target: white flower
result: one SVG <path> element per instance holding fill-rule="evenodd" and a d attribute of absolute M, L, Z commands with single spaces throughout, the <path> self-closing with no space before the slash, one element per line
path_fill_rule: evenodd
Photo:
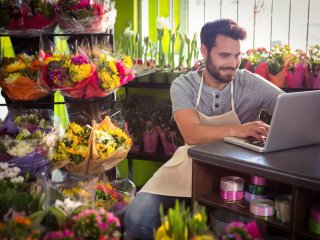
<path fill-rule="evenodd" d="M 22 128 L 21 131 L 24 137 L 28 137 L 31 136 L 31 132 L 27 129 L 26 128 Z"/>
<path fill-rule="evenodd" d="M 74 201 L 69 198 L 65 198 L 63 202 L 59 200 L 56 200 L 55 204 L 54 205 L 62 210 L 68 215 L 70 215 L 71 214 L 73 210 L 82 205 L 82 203 L 77 201 Z"/>
<path fill-rule="evenodd" d="M 95 133 L 97 140 L 96 139 L 97 143 L 101 143 L 105 140 L 110 140 L 114 138 L 109 134 L 106 132 L 98 130 L 95 130 Z"/>
<path fill-rule="evenodd" d="M 0 162 L 0 169 L 4 170 L 4 171 L 8 169 L 9 167 L 8 163 L 4 163 Z"/>
<path fill-rule="evenodd" d="M 32 148 L 31 144 L 25 141 L 19 141 L 16 146 L 13 147 L 6 152 L 12 156 L 17 156 L 22 157 L 26 155 L 31 152 L 32 152 L 33 148 Z"/>
<path fill-rule="evenodd" d="M 10 182 L 15 183 L 21 183 L 25 180 L 24 179 L 22 176 L 18 176 L 18 177 L 11 178 Z"/>
<path fill-rule="evenodd" d="M 126 27 L 123 33 L 124 36 L 128 38 L 132 37 L 134 35 L 134 31 L 130 29 L 132 28 L 131 27 L 127 27 L 127 29 Z"/>
<path fill-rule="evenodd" d="M 157 17 L 156 22 L 157 28 L 159 29 L 163 29 L 165 28 L 170 29 L 170 22 L 169 18 L 159 17 Z"/>

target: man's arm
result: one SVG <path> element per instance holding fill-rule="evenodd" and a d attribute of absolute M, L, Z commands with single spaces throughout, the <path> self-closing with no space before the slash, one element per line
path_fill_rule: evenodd
<path fill-rule="evenodd" d="M 268 125 L 260 121 L 255 121 L 240 125 L 224 126 L 217 127 L 217 126 L 204 125 L 200 123 L 199 117 L 196 111 L 192 109 L 181 109 L 176 111 L 175 111 L 173 115 L 186 144 L 191 145 L 207 143 L 213 141 L 222 139 L 227 136 L 241 137 L 243 138 L 251 136 L 256 138 L 262 140 L 262 136 L 266 136 L 269 129 Z"/>

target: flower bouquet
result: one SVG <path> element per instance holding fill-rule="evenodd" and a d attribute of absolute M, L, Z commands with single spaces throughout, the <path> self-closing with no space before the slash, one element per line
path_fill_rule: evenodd
<path fill-rule="evenodd" d="M 257 74 L 266 79 L 268 79 L 268 67 L 266 63 L 266 59 L 268 54 L 267 50 L 264 48 L 259 48 L 255 49 L 251 49 L 247 51 L 247 57 L 248 61 L 246 62 L 246 66 L 245 68 L 250 71 Z"/>
<path fill-rule="evenodd" d="M 54 7 L 51 0 L 29 0 L 31 1 L 24 0 L 20 1 L 12 0 L 5 0 L 0 2 L 1 8 L 0 12 L 2 17 L 4 16 L 0 22 L 0 26 L 6 29 L 10 34 L 21 35 L 25 35 L 27 30 L 27 35 L 36 35 L 40 32 L 45 32 L 52 31 L 56 24 L 56 20 L 55 16 Z"/>
<path fill-rule="evenodd" d="M 60 54 L 43 54 L 44 61 L 44 65 L 42 71 L 41 78 L 42 82 L 39 84 L 44 88 L 52 90 L 50 91 L 60 90 L 63 95 L 74 98 L 87 98 L 89 93 L 91 97 L 91 93 L 87 91 L 87 86 L 92 79 L 94 75 L 95 68 L 86 55 L 80 53 L 76 55 Z"/>
<path fill-rule="evenodd" d="M 2 148 L 2 153 L 1 155 L 8 163 L 21 169 L 20 175 L 29 174 L 31 178 L 35 178 L 37 173 L 50 170 L 50 155 L 55 143 L 55 138 L 57 129 L 54 128 L 51 121 L 40 117 L 34 114 L 29 114 L 25 113 L 14 117 L 12 113 L 9 113 L 6 118 L 3 125 L 0 128 L 0 132 Z"/>
<path fill-rule="evenodd" d="M 108 211 L 112 212 L 116 215 L 121 215 L 125 210 L 127 206 L 131 201 L 135 194 L 136 189 L 134 183 L 127 179 L 120 180 L 115 180 L 111 182 L 105 182 L 107 183 L 99 182 L 96 189 L 95 207 L 98 209 L 103 208 Z"/>
<path fill-rule="evenodd" d="M 11 58 L 5 57 L 2 60 L 0 71 L 0 85 L 3 90 L 9 99 L 16 100 L 32 100 L 40 98 L 48 94 L 48 92 L 43 90 L 38 87 L 37 81 L 39 69 L 39 62 L 35 55 L 30 56 L 26 54 L 20 54 L 16 57 Z"/>
<path fill-rule="evenodd" d="M 320 89 L 320 45 L 314 45 L 309 48 L 309 61 L 307 67 L 307 79 L 306 84 L 308 88 L 313 88 Z"/>
<path fill-rule="evenodd" d="M 124 131 L 117 127 L 113 124 L 107 115 L 102 122 L 98 124 L 94 123 L 93 126 L 92 152 L 88 167 L 87 174 L 92 175 L 99 175 L 103 172 L 112 168 L 115 166 L 126 157 L 131 147 L 132 143 L 131 139 Z"/>
<path fill-rule="evenodd" d="M 134 80 L 134 74 L 132 70 L 132 62 L 130 56 L 125 56 L 118 59 L 113 57 L 109 54 L 107 52 L 99 51 L 96 58 L 92 59 L 93 62 L 96 68 L 96 73 L 95 71 L 94 78 L 89 83 L 87 87 L 87 93 L 86 98 L 96 97 L 103 97 L 108 95 L 130 81 Z"/>
<path fill-rule="evenodd" d="M 92 132 L 90 127 L 86 126 L 81 126 L 76 123 L 72 122 L 66 127 L 65 134 L 61 138 L 58 145 L 53 157 L 54 163 L 52 168 L 57 169 L 64 167 L 67 171 L 84 175 L 87 173 L 87 169 L 90 156 L 90 146 L 92 139 Z"/>
<path fill-rule="evenodd" d="M 114 25 L 116 16 L 116 10 L 114 7 L 114 1 L 110 0 L 71 0 L 73 1 L 65 0 L 59 0 L 56 5 L 57 22 L 65 33 L 92 33 L 105 32 L 109 29 L 112 29 Z"/>
<path fill-rule="evenodd" d="M 269 80 L 274 84 L 279 87 L 285 87 L 285 77 L 287 69 L 288 64 L 288 60 L 290 57 L 291 49 L 289 45 L 285 45 L 280 47 L 279 45 L 274 45 L 271 50 L 267 59 L 268 70 L 269 74 Z"/>
<path fill-rule="evenodd" d="M 296 49 L 295 53 L 289 56 L 288 61 L 288 67 L 286 75 L 286 79 L 287 87 L 290 88 L 301 88 L 302 85 L 304 81 L 306 72 L 307 65 L 307 61 L 308 59 L 306 54 L 303 50 Z"/>

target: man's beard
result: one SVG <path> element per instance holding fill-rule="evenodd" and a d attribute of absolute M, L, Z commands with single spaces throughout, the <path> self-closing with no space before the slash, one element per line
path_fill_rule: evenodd
<path fill-rule="evenodd" d="M 221 75 L 219 71 L 220 70 L 235 70 L 238 68 L 228 67 L 222 67 L 218 68 L 217 66 L 213 64 L 211 59 L 209 56 L 206 63 L 206 68 L 210 75 L 216 80 L 222 83 L 228 83 L 232 81 L 235 77 L 235 74 L 224 76 Z"/>

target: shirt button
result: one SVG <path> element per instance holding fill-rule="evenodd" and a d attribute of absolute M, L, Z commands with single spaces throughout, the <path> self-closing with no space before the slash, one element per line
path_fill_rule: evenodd
<path fill-rule="evenodd" d="M 219 106 L 219 104 L 215 104 L 215 108 L 218 108 Z"/>
<path fill-rule="evenodd" d="M 215 98 L 219 98 L 219 95 L 215 95 Z"/>

